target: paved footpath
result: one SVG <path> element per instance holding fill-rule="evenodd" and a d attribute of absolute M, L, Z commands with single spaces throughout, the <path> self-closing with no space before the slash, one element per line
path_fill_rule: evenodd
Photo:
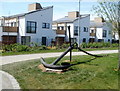
<path fill-rule="evenodd" d="M 55 53 L 45 53 L 31 54 L 18 55 L 10 56 L 4 56 L 0 57 L 1 61 L 0 59 L 0 65 L 3 65 L 11 63 L 23 61 L 35 59 L 40 59 L 41 57 L 45 58 L 54 57 L 58 57 L 63 53 L 61 52 L 57 52 Z M 107 54 L 114 53 L 118 53 L 118 50 L 101 50 L 97 51 L 86 51 L 93 54 Z M 85 53 L 81 52 L 72 52 L 72 55 L 87 55 Z M 69 56 L 69 54 L 68 52 L 66 56 Z"/>
<path fill-rule="evenodd" d="M 2 71 L 0 71 L 0 78 L 1 76 L 0 82 L 1 86 L 0 84 L 0 91 L 2 91 L 2 89 L 16 89 L 20 89 L 19 83 L 17 81 L 13 76 L 6 72 Z M 14 90 L 10 90 L 12 91 Z M 18 91 L 19 90 L 17 90 L 17 91 Z"/>

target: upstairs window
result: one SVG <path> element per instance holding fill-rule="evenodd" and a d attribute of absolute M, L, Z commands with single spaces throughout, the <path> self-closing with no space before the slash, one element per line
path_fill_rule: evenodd
<path fill-rule="evenodd" d="M 78 26 L 74 26 L 74 35 L 78 36 Z"/>
<path fill-rule="evenodd" d="M 11 21 L 11 27 L 15 26 L 14 25 L 13 21 L 12 23 Z"/>
<path fill-rule="evenodd" d="M 60 30 L 64 30 L 64 26 L 58 26 L 57 29 Z"/>
<path fill-rule="evenodd" d="M 85 32 L 88 32 L 88 28 L 86 27 L 85 26 L 83 31 Z"/>
<path fill-rule="evenodd" d="M 27 33 L 36 33 L 37 23 L 32 21 L 27 21 Z"/>
<path fill-rule="evenodd" d="M 64 30 L 64 26 L 61 26 L 61 30 Z"/>
<path fill-rule="evenodd" d="M 111 31 L 109 31 L 109 36 L 111 33 Z"/>
<path fill-rule="evenodd" d="M 42 23 L 42 28 L 50 29 L 50 23 Z"/>
<path fill-rule="evenodd" d="M 94 30 L 91 30 L 91 33 L 94 33 Z"/>
<path fill-rule="evenodd" d="M 103 37 L 106 37 L 107 35 L 107 30 L 103 30 Z"/>
<path fill-rule="evenodd" d="M 60 30 L 60 27 L 58 25 L 57 29 Z"/>

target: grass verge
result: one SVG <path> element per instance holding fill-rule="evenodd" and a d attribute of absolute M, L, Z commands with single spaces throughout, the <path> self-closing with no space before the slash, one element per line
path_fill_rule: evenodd
<path fill-rule="evenodd" d="M 24 89 L 118 89 L 118 71 L 115 70 L 117 66 L 118 56 L 118 54 L 110 54 L 109 56 L 105 57 L 98 58 L 94 58 L 90 56 L 74 56 L 72 60 L 75 60 L 71 63 L 77 63 L 79 64 L 71 67 L 70 67 L 69 71 L 66 72 L 61 74 L 53 73 L 49 73 L 41 72 L 41 70 L 37 68 L 40 63 L 39 60 L 33 60 L 22 62 L 10 64 L 2 66 L 2 70 L 3 70 L 11 74 L 16 78 L 19 83 L 21 88 Z M 46 62 L 49 63 L 53 62 L 56 58 L 45 58 Z M 61 62 L 70 58 L 68 57 L 66 57 L 61 60 Z"/>
<path fill-rule="evenodd" d="M 63 52 L 67 49 L 62 49 L 54 50 L 56 49 L 52 49 L 50 50 L 42 50 L 34 51 L 30 51 L 16 52 L 6 52 L 2 53 L 2 56 L 17 55 L 26 54 L 42 53 L 46 53 L 59 52 Z M 111 47 L 109 48 L 87 48 L 83 50 L 88 51 L 101 50 L 117 50 L 119 48 L 115 47 Z M 77 52 L 77 50 L 72 50 L 75 52 Z"/>

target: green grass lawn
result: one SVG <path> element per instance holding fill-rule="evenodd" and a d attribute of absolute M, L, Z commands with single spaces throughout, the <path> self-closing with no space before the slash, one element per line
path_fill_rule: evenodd
<path fill-rule="evenodd" d="M 72 60 L 75 60 L 71 63 L 78 63 L 79 61 L 79 64 L 71 67 L 68 69 L 70 70 L 61 74 L 54 73 L 50 73 L 42 72 L 38 67 L 38 66 L 40 63 L 40 61 L 38 60 L 33 60 L 22 62 L 5 65 L 1 69 L 11 74 L 16 78 L 19 83 L 21 88 L 24 89 L 118 89 L 118 71 L 115 71 L 116 67 L 117 69 L 118 58 L 118 54 L 111 54 L 106 57 L 96 58 L 94 59 L 93 57 L 89 56 L 74 56 Z M 46 62 L 49 63 L 53 62 L 56 58 L 45 58 Z M 61 60 L 61 62 L 70 58 L 68 57 L 66 57 Z"/>
<path fill-rule="evenodd" d="M 16 52 L 6 52 L 2 53 L 2 56 L 17 55 L 24 54 L 28 54 L 41 53 L 45 53 L 58 52 L 63 52 L 67 49 L 62 49 L 54 50 L 56 49 L 52 49 L 50 50 L 44 50 L 34 51 L 30 51 Z M 108 48 L 89 48 L 83 49 L 87 51 L 101 50 L 117 50 L 119 48 L 115 47 L 110 47 Z M 78 50 L 73 50 L 75 52 Z"/>

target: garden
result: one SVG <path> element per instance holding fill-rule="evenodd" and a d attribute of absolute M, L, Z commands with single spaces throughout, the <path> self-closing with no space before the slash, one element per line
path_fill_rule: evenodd
<path fill-rule="evenodd" d="M 69 44 L 64 44 L 61 46 L 47 46 L 43 45 L 39 46 L 35 43 L 32 43 L 32 46 L 18 44 L 16 43 L 17 44 L 3 45 L 2 45 L 1 49 L 0 49 L 2 53 L 2 56 L 9 55 L 14 55 L 25 54 L 40 53 L 56 52 L 62 52 L 66 50 L 67 47 L 68 49 Z M 112 43 L 83 43 L 79 46 L 82 48 L 87 51 L 96 50 L 111 50 L 118 49 L 118 43 L 110 44 Z M 75 50 L 74 50 L 72 51 L 77 51 Z"/>

